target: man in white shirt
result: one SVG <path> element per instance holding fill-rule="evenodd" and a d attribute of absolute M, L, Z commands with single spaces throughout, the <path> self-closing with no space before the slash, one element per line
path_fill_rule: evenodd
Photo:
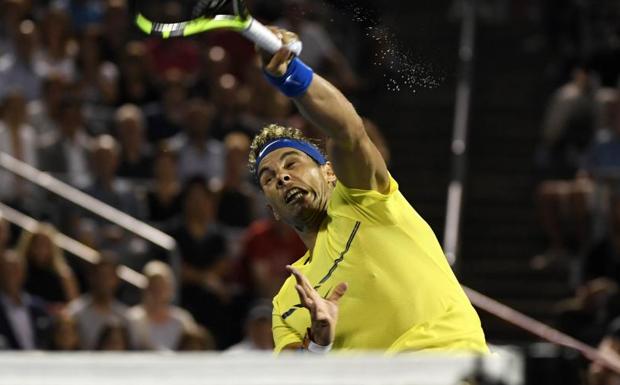
<path fill-rule="evenodd" d="M 92 267 L 90 278 L 90 291 L 70 303 L 68 307 L 69 314 L 77 321 L 81 344 L 83 349 L 90 350 L 94 350 L 105 326 L 113 322 L 119 322 L 126 325 L 126 319 L 127 307 L 116 299 L 115 296 L 119 283 L 119 279 L 116 272 L 117 264 L 113 261 L 113 257 L 108 253 L 104 253 L 103 257 L 97 264 Z"/>

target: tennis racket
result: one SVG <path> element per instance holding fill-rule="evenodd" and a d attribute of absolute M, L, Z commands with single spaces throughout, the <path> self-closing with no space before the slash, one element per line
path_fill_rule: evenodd
<path fill-rule="evenodd" d="M 166 19 L 175 19 L 179 17 L 179 21 L 174 20 L 158 21 L 153 17 L 148 16 L 162 17 L 156 13 L 162 9 L 156 6 L 161 2 L 150 0 L 136 0 L 134 3 L 135 23 L 144 33 L 164 38 L 183 37 L 214 30 L 230 30 L 238 32 L 253 42 L 262 49 L 273 54 L 283 46 L 281 40 L 265 26 L 251 16 L 244 0 L 201 0 L 195 1 L 182 0 L 168 3 L 164 6 L 177 6 L 172 16 L 169 11 Z M 302 45 L 299 40 L 288 46 L 289 50 L 298 56 L 301 51 Z"/>

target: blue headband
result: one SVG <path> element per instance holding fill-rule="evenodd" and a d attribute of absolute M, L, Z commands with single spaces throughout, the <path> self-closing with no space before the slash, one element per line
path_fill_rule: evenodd
<path fill-rule="evenodd" d="M 324 165 L 326 162 L 325 158 L 317 148 L 313 145 L 303 141 L 294 139 L 283 138 L 277 139 L 270 142 L 261 149 L 256 160 L 256 177 L 258 177 L 258 171 L 261 161 L 270 153 L 278 149 L 287 147 L 296 149 L 305 153 L 320 165 Z"/>

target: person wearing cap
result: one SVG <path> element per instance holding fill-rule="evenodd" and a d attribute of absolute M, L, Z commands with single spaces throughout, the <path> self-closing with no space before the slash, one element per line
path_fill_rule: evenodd
<path fill-rule="evenodd" d="M 432 230 L 405 199 L 376 147 L 367 135 L 361 118 L 340 91 L 284 48 L 273 55 L 261 53 L 264 73 L 270 83 L 292 99 L 302 114 L 328 136 L 326 155 L 297 129 L 273 124 L 265 127 L 253 140 L 249 157 L 249 166 L 257 181 L 275 218 L 292 226 L 308 248 L 305 255 L 288 268 L 291 274 L 273 300 L 272 329 L 276 352 L 291 349 L 322 353 L 332 350 L 376 350 L 392 353 L 407 351 L 488 352 L 480 320 L 453 273 Z M 296 38 L 291 32 L 273 28 L 285 47 Z"/>

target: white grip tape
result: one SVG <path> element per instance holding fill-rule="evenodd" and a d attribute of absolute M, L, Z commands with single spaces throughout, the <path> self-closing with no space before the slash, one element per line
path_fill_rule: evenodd
<path fill-rule="evenodd" d="M 274 53 L 282 47 L 282 42 L 277 36 L 261 23 L 254 19 L 253 19 L 247 28 L 241 32 L 244 36 L 254 42 L 261 48 L 271 53 Z M 288 45 L 290 51 L 297 55 L 301 52 L 302 46 L 301 41 L 296 41 Z"/>

